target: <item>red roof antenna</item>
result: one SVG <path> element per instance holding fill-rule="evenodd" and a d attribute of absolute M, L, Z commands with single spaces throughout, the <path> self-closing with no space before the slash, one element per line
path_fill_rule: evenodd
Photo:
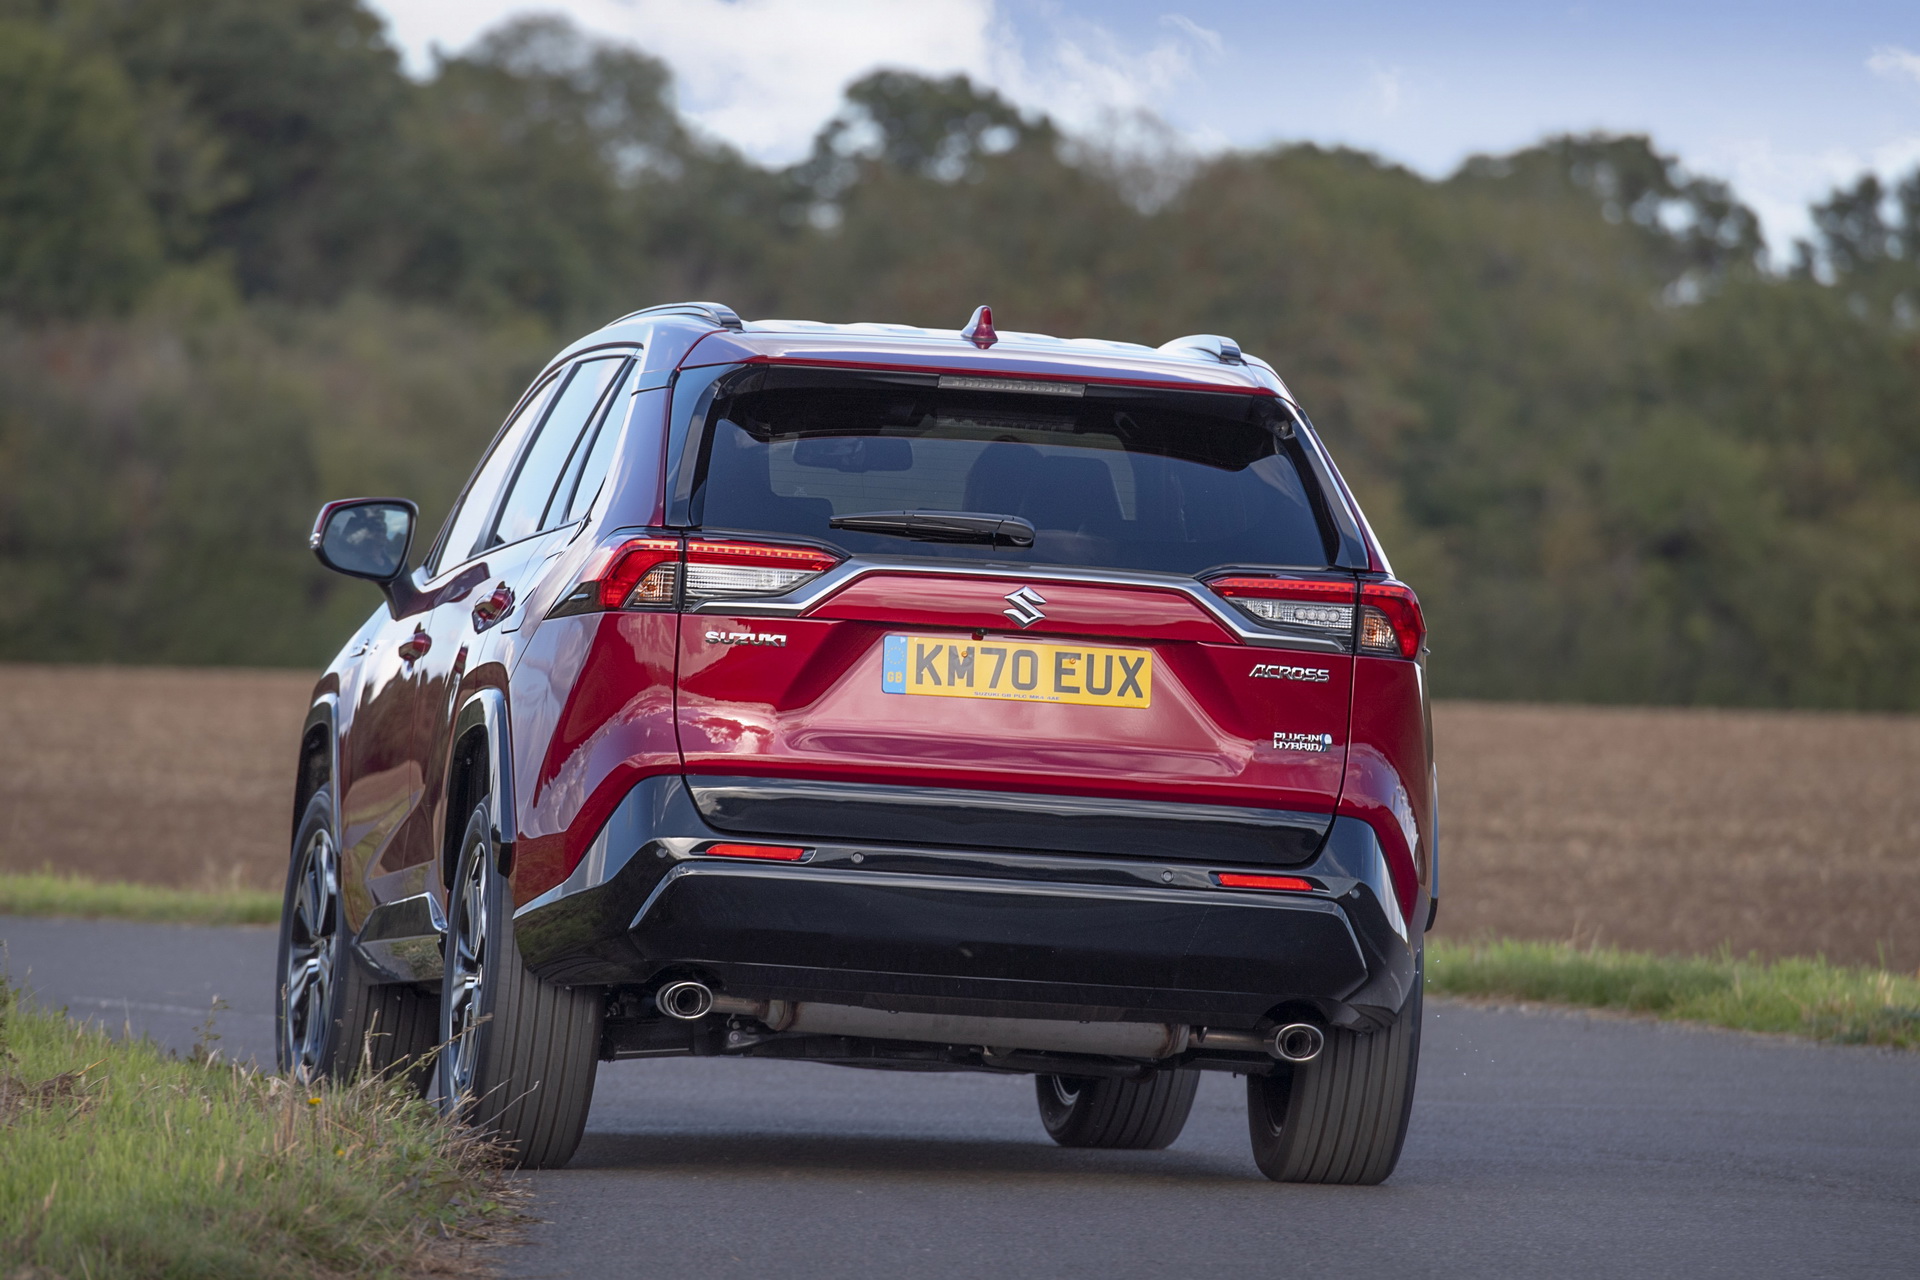
<path fill-rule="evenodd" d="M 961 337 L 965 338 L 981 349 L 989 348 L 998 341 L 998 336 L 994 328 L 991 306 L 983 305 L 976 308 L 966 326 L 960 330 Z"/>

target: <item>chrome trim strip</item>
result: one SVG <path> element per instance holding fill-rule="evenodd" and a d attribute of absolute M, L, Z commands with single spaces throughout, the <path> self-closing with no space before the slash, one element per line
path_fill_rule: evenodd
<path fill-rule="evenodd" d="M 1172 591 L 1189 597 L 1242 643 L 1256 647 L 1297 649 L 1344 654 L 1351 652 L 1349 640 L 1320 634 L 1261 628 L 1193 578 L 1182 575 L 1086 568 L 1064 565 L 1012 566 L 983 562 L 926 561 L 915 557 L 853 556 L 787 597 L 709 601 L 689 606 L 687 613 L 790 618 L 800 617 L 858 579 L 873 573 L 899 573 L 1043 583 L 1049 581 L 1093 585 L 1132 586 Z M 1314 572 L 1326 572 L 1327 566 L 1311 566 Z"/>

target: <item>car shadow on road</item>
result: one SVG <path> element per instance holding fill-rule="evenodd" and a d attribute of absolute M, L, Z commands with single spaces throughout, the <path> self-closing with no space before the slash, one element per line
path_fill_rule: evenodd
<path fill-rule="evenodd" d="M 629 1170 L 635 1172 L 704 1172 L 740 1175 L 787 1173 L 953 1177 L 1028 1175 L 1037 1177 L 1106 1178 L 1137 1184 L 1151 1181 L 1265 1183 L 1250 1161 L 1235 1161 L 1209 1151 L 1115 1151 L 1069 1150 L 1046 1143 L 928 1136 L 706 1133 L 632 1134 L 589 1132 L 568 1170 Z"/>

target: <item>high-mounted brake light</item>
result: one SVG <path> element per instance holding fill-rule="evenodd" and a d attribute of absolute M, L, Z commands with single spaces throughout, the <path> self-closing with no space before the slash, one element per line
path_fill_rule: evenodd
<path fill-rule="evenodd" d="M 808 851 L 803 847 L 733 843 L 713 844 L 697 852 L 703 855 L 721 857 L 790 862 L 803 861 Z"/>
<path fill-rule="evenodd" d="M 1351 581 L 1249 577 L 1227 577 L 1210 580 L 1207 585 L 1215 592 L 1261 620 L 1331 633 L 1349 633 L 1354 623 L 1355 587 Z"/>
<path fill-rule="evenodd" d="M 1423 616 L 1416 594 L 1404 584 L 1392 582 L 1362 584 L 1359 648 L 1364 652 L 1411 659 L 1417 656 L 1423 643 L 1425 632 Z"/>
<path fill-rule="evenodd" d="M 691 539 L 687 545 L 685 594 L 689 604 L 717 599 L 782 595 L 839 564 L 839 557 L 820 549 L 788 545 Z"/>
<path fill-rule="evenodd" d="M 1289 892 L 1315 892 L 1317 888 L 1313 883 L 1300 877 L 1241 873 L 1216 873 L 1216 879 L 1221 887 Z"/>

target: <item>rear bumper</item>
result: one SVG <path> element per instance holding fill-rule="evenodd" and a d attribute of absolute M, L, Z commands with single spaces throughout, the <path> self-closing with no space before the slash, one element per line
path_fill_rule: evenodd
<path fill-rule="evenodd" d="M 1245 892 L 1218 888 L 1213 867 L 1190 858 L 1109 857 L 891 844 L 795 835 L 812 852 L 802 865 L 703 857 L 704 845 L 727 837 L 704 822 L 679 777 L 646 780 L 627 797 L 572 877 L 515 913 L 519 949 L 543 979 L 572 984 L 648 984 L 667 976 L 698 976 L 726 994 L 758 1000 L 816 1001 L 916 1012 L 1097 1021 L 1164 1021 L 1251 1028 L 1280 1006 L 1309 1006 L 1335 1025 L 1377 1025 L 1393 1017 L 1411 990 L 1418 939 L 1399 917 L 1381 850 L 1369 825 L 1356 819 L 1335 819 L 1315 856 L 1284 869 L 1318 886 L 1312 894 Z"/>

